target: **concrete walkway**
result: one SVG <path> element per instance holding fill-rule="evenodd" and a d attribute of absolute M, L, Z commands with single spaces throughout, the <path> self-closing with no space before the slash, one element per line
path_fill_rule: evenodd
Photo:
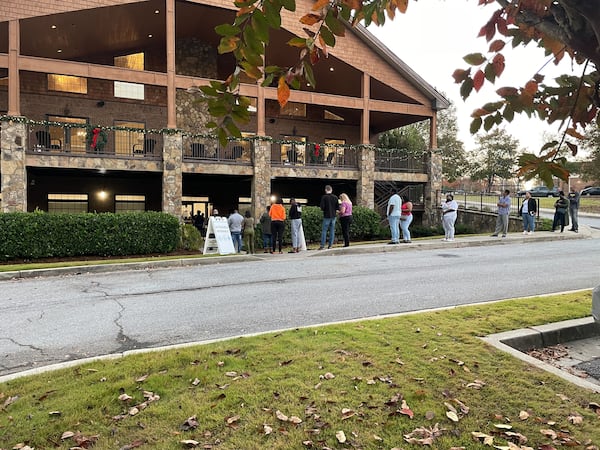
<path fill-rule="evenodd" d="M 457 236 L 453 242 L 442 241 L 439 237 L 418 239 L 414 240 L 410 243 L 403 243 L 392 245 L 385 243 L 365 243 L 355 244 L 348 247 L 335 246 L 331 249 L 313 250 L 297 253 L 288 253 L 289 248 L 285 248 L 283 254 L 256 253 L 251 255 L 245 254 L 175 259 L 125 263 L 88 265 L 78 265 L 67 267 L 0 272 L 0 281 L 10 279 L 69 275 L 85 273 L 102 273 L 127 270 L 141 270 L 198 265 L 223 264 L 245 261 L 251 261 L 258 262 L 267 258 L 306 258 L 339 256 L 353 254 L 397 252 L 445 248 L 456 248 L 478 246 L 486 246 L 520 244 L 530 244 L 538 242 L 579 239 L 600 238 L 600 230 L 582 225 L 577 233 L 566 231 L 562 233 L 558 232 L 538 231 L 530 235 L 525 235 L 520 232 L 509 233 L 506 238 L 479 235 Z"/>

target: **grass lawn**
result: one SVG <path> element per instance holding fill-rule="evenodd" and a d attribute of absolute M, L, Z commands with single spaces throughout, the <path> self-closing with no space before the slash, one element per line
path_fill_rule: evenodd
<path fill-rule="evenodd" d="M 591 309 L 591 292 L 523 299 L 373 320 L 295 330 L 91 363 L 85 365 L 11 381 L 0 385 L 0 448 L 91 448 L 105 450 L 142 448 L 157 449 L 201 448 L 206 449 L 417 449 L 427 445 L 435 449 L 476 449 L 480 448 L 545 449 L 576 445 L 580 449 L 597 449 L 600 444 L 600 394 L 594 394 L 529 365 L 483 343 L 478 336 L 534 325 L 589 316 Z"/>

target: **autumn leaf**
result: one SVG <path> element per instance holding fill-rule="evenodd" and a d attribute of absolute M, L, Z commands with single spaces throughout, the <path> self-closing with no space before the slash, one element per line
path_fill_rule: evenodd
<path fill-rule="evenodd" d="M 492 52 L 496 53 L 500 51 L 504 48 L 505 44 L 506 43 L 502 40 L 499 40 L 499 39 L 492 42 L 489 47 L 489 51 Z"/>
<path fill-rule="evenodd" d="M 301 23 L 311 26 L 323 20 L 323 16 L 314 14 L 310 13 L 312 14 L 307 14 L 303 16 L 300 20 Z"/>
<path fill-rule="evenodd" d="M 461 83 L 465 80 L 470 76 L 471 69 L 470 68 L 466 70 L 462 69 L 456 69 L 453 74 L 452 76 L 454 79 L 456 84 L 457 83 Z"/>
<path fill-rule="evenodd" d="M 190 439 L 188 440 L 182 440 L 179 442 L 188 448 L 194 448 L 201 444 L 197 441 Z"/>
<path fill-rule="evenodd" d="M 530 416 L 528 412 L 526 411 L 520 411 L 519 416 L 520 420 L 527 420 Z"/>
<path fill-rule="evenodd" d="M 312 5 L 312 10 L 315 11 L 319 10 L 329 5 L 330 1 L 331 0 L 317 0 L 313 6 Z"/>
<path fill-rule="evenodd" d="M 180 429 L 184 431 L 187 431 L 195 429 L 199 426 L 197 419 L 198 418 L 194 415 L 186 419 L 186 421 L 181 425 Z"/>
<path fill-rule="evenodd" d="M 276 417 L 281 421 L 287 422 L 288 420 L 288 416 L 283 413 L 279 410 L 278 409 L 275 413 Z"/>
<path fill-rule="evenodd" d="M 572 414 L 568 416 L 568 421 L 575 425 L 577 425 L 583 423 L 583 418 L 581 415 L 577 414 Z"/>
<path fill-rule="evenodd" d="M 346 438 L 345 434 L 342 430 L 335 432 L 335 435 L 339 443 L 345 443 L 347 439 Z"/>
<path fill-rule="evenodd" d="M 458 422 L 459 420 L 459 418 L 456 412 L 454 411 L 448 411 L 447 410 L 446 415 L 450 420 L 454 422 Z"/>
<path fill-rule="evenodd" d="M 464 61 L 473 66 L 477 66 L 483 64 L 486 60 L 485 56 L 480 53 L 472 53 L 463 57 Z"/>
<path fill-rule="evenodd" d="M 277 91 L 278 102 L 282 108 L 286 105 L 290 96 L 290 89 L 283 75 L 279 79 Z"/>

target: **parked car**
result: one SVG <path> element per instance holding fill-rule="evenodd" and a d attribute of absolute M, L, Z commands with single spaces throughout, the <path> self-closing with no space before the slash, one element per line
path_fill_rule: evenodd
<path fill-rule="evenodd" d="M 538 186 L 528 190 L 521 190 L 516 193 L 520 197 L 524 196 L 527 191 L 529 191 L 532 197 L 559 197 L 559 191 L 557 187 L 549 188 L 545 186 Z"/>
<path fill-rule="evenodd" d="M 600 187 L 588 187 L 584 189 L 580 192 L 581 197 L 582 196 L 588 196 L 592 195 L 593 196 L 600 195 Z"/>

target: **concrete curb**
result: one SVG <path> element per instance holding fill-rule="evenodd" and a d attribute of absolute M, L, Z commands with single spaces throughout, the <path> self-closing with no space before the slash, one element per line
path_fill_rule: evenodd
<path fill-rule="evenodd" d="M 566 371 L 528 355 L 523 352 L 536 348 L 540 348 L 557 344 L 600 336 L 600 323 L 595 322 L 593 318 L 577 319 L 499 333 L 480 338 L 485 342 L 523 361 L 560 377 L 578 386 L 600 393 L 600 385 L 574 375 Z"/>

